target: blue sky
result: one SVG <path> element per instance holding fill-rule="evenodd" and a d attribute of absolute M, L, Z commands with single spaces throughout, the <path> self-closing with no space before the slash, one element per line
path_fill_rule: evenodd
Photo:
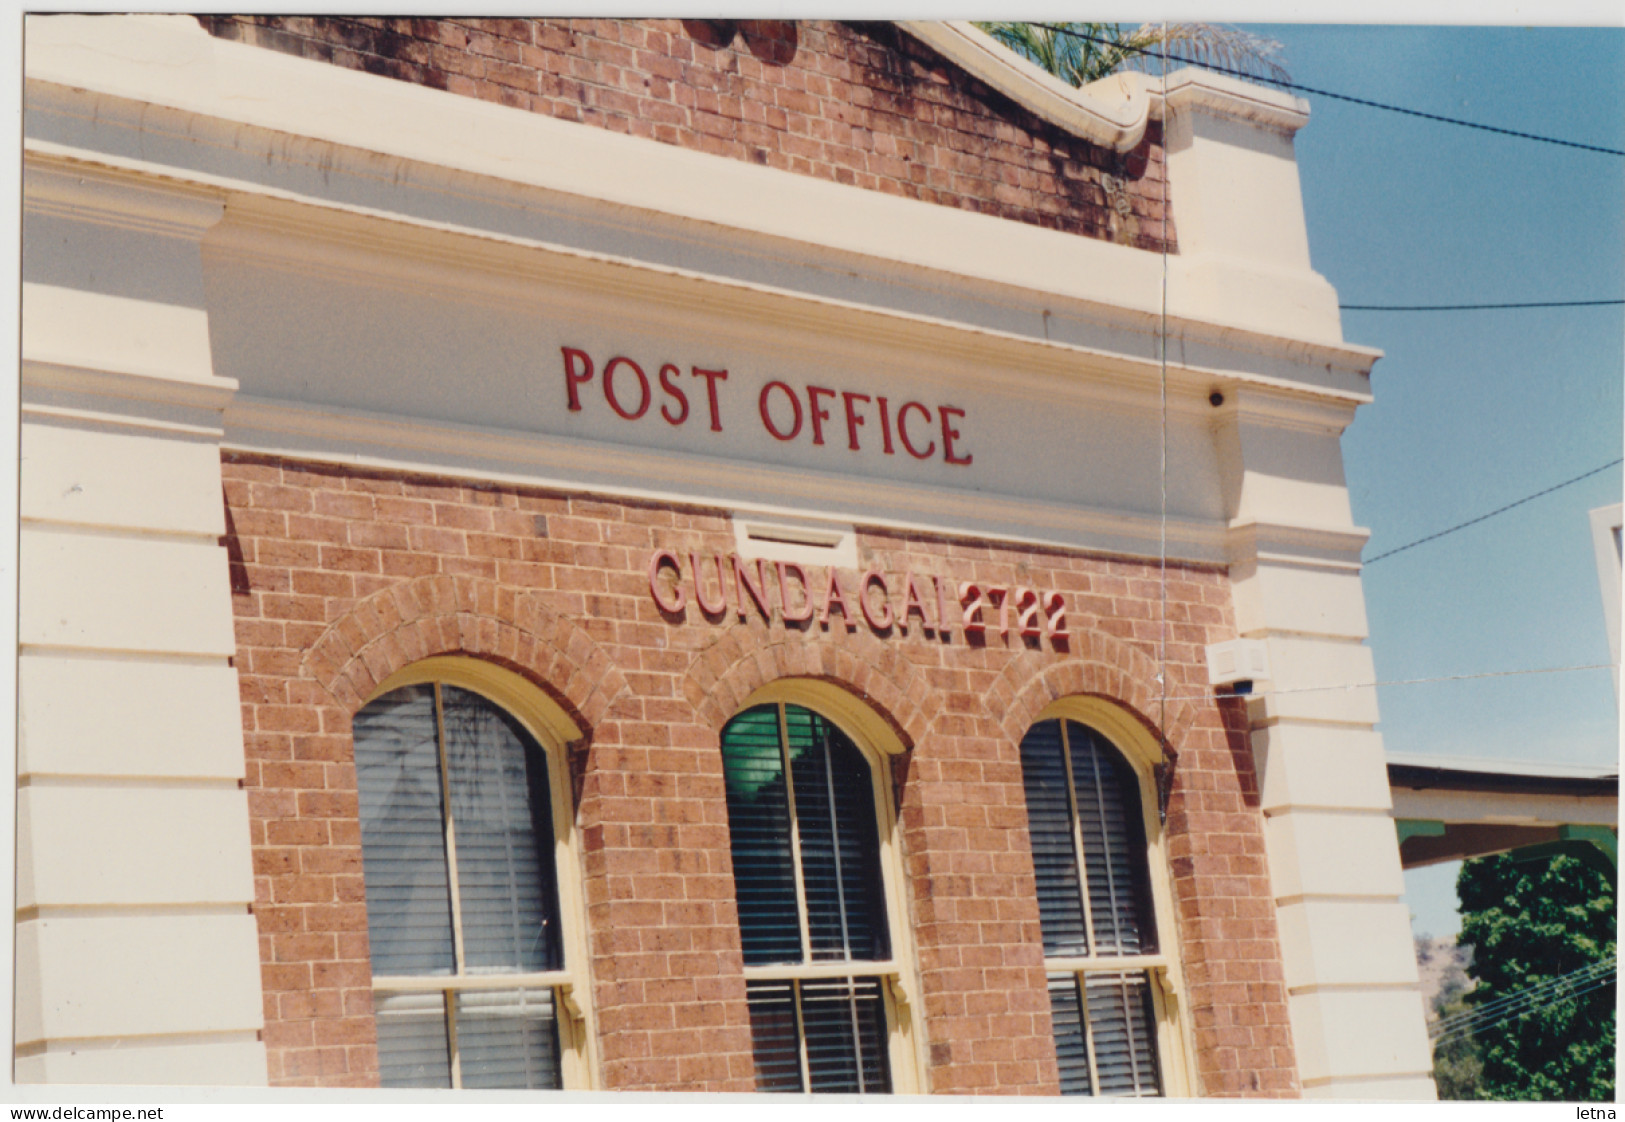
<path fill-rule="evenodd" d="M 1309 95 L 1312 119 L 1296 138 L 1313 261 L 1347 304 L 1419 304 L 1625 298 L 1625 159 L 1457 128 Z M 1453 313 L 1344 313 L 1344 337 L 1387 352 L 1373 372 L 1374 405 L 1363 408 L 1342 442 L 1355 518 L 1372 531 L 1368 558 L 1571 478 L 1622 455 L 1625 309 L 1614 307 Z M 1471 528 L 1368 565 L 1363 578 L 1379 681 L 1604 663 L 1609 657 L 1587 511 L 1621 498 L 1621 472 L 1616 468 Z M 1621 29 L 1248 25 L 1282 42 L 1294 82 L 1511 129 L 1625 149 L 1625 32 Z M 1606 670 L 1382 687 L 1379 698 L 1386 748 L 1394 752 L 1599 764 L 1618 760 L 1618 711 Z M 1409 897 L 1420 931 L 1454 932 L 1454 865 L 1408 874 Z"/>

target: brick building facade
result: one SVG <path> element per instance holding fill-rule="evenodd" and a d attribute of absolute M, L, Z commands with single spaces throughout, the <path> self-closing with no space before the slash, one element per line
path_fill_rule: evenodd
<path fill-rule="evenodd" d="M 961 24 L 840 22 L 204 17 L 34 18 L 28 63 L 17 1080 L 372 1087 L 423 1078 L 471 1087 L 517 1064 L 538 1087 L 713 1092 L 808 1086 L 838 1036 L 856 1088 L 941 1093 L 1431 1097 L 1373 691 L 1302 688 L 1372 678 L 1338 437 L 1368 396 L 1373 352 L 1343 342 L 1333 292 L 1310 268 L 1290 141 L 1307 108 L 1288 96 L 1193 72 L 1064 89 Z M 1273 687 L 1245 699 L 1212 686 L 1210 647 L 1244 637 L 1270 654 Z M 378 751 L 405 775 L 422 720 L 429 802 L 379 804 Z M 483 831 L 503 751 L 524 811 L 493 844 Z M 91 861 L 50 822 L 89 816 L 123 840 Z M 483 912 L 480 844 L 508 854 L 497 902 L 524 920 Z M 469 948 L 505 923 L 534 944 L 493 968 Z M 451 738 L 480 730 L 485 788 L 462 788 Z M 140 985 L 104 985 L 111 961 L 141 963 Z"/>
<path fill-rule="evenodd" d="M 1174 247 L 1158 122 L 1149 122 L 1141 143 L 1122 153 L 1080 139 L 975 80 L 889 22 L 468 19 L 208 16 L 200 21 L 214 35 L 658 142 L 849 185 L 1160 252 Z"/>
<path fill-rule="evenodd" d="M 593 730 L 591 744 L 575 762 L 593 974 L 606 1084 L 625 1089 L 751 1090 L 749 1044 L 717 738 L 733 706 L 771 676 L 819 676 L 869 699 L 912 745 L 895 770 L 934 1089 L 942 1091 L 1052 1093 L 1056 1082 L 1016 743 L 1052 698 L 1075 692 L 1122 699 L 1149 722 L 1163 709 L 1151 687 L 1162 585 L 1156 563 L 872 530 L 858 540 L 865 566 L 1010 587 L 1025 581 L 1067 594 L 1075 643 L 967 645 L 961 626 L 877 638 L 862 620 L 799 625 L 739 615 L 732 585 L 725 619 L 709 623 L 692 604 L 679 622 L 664 617 L 648 592 L 647 555 L 657 548 L 725 555 L 735 548 L 725 511 L 650 506 L 228 453 L 224 471 L 246 745 L 272 1083 L 368 1085 L 375 1076 L 354 773 L 347 736 L 349 715 L 392 673 L 425 657 L 462 651 L 502 662 L 554 693 Z M 1253 771 L 1239 714 L 1227 726 L 1219 703 L 1170 702 L 1163 723 L 1179 747 L 1168 806 L 1170 852 L 1200 1076 L 1207 1093 L 1293 1093 L 1296 1081 Z M 1169 675 L 1180 697 L 1204 688 L 1203 647 L 1234 635 L 1222 572 L 1180 564 L 1168 573 Z"/>

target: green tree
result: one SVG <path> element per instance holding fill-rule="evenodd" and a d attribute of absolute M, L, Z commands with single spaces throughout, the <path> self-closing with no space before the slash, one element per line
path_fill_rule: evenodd
<path fill-rule="evenodd" d="M 1616 962 L 1615 881 L 1598 864 L 1564 851 L 1520 858 L 1515 854 L 1465 861 L 1456 888 L 1463 922 L 1461 941 L 1474 947 L 1470 973 L 1479 983 L 1464 999 L 1466 1007 L 1483 1011 L 1485 1021 L 1476 1027 L 1484 1097 L 1500 1100 L 1547 1101 L 1610 1101 L 1614 1098 L 1615 984 L 1611 969 Z M 1577 981 L 1559 982 L 1592 965 L 1597 967 Z M 1509 1004 L 1521 994 L 1526 1000 Z"/>
<path fill-rule="evenodd" d="M 1081 86 L 1127 67 L 1158 72 L 1162 62 L 1155 54 L 1168 54 L 1170 69 L 1182 64 L 1216 66 L 1254 76 L 1283 81 L 1290 80 L 1287 70 L 1276 60 L 1283 47 L 1279 42 L 1236 29 L 1208 23 L 1147 23 L 1136 28 L 1114 23 L 1065 23 L 1044 25 L 1015 22 L 983 22 L 976 25 L 1011 50 L 1072 85 Z"/>
<path fill-rule="evenodd" d="M 1430 1018 L 1435 1028 L 1444 1030 L 1436 1037 L 1433 1047 L 1433 1073 L 1440 1100 L 1467 1101 L 1482 1099 L 1482 1067 L 1477 1040 L 1470 1030 L 1451 1031 L 1455 1027 L 1472 1018 L 1472 1012 L 1464 998 L 1473 986 L 1465 968 L 1471 957 L 1471 948 L 1420 935 L 1415 941 L 1417 962 L 1426 979 L 1430 972 L 1438 975 L 1438 988 L 1431 1000 Z"/>

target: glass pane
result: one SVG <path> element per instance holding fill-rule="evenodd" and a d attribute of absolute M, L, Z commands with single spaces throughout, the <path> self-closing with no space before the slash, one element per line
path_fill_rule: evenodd
<path fill-rule="evenodd" d="M 809 980 L 799 984 L 811 1087 L 812 1092 L 879 1093 L 890 1092 L 885 1013 L 879 978 Z"/>
<path fill-rule="evenodd" d="M 509 715 L 478 694 L 444 685 L 441 691 L 466 971 L 471 973 L 530 972 L 557 969 L 561 965 L 557 892 L 553 874 L 553 829 L 546 760 L 542 747 Z"/>
<path fill-rule="evenodd" d="M 450 1088 L 451 1078 L 444 994 L 436 993 L 374 994 L 381 1086 L 386 1087 L 431 1088 Z"/>
<path fill-rule="evenodd" d="M 733 867 L 744 960 L 749 965 L 803 960 L 790 839 L 790 816 L 780 748 L 777 705 L 764 705 L 738 714 L 723 731 L 722 748 Z"/>
<path fill-rule="evenodd" d="M 1046 955 L 1082 955 L 1089 952 L 1085 921 L 1059 720 L 1047 720 L 1034 725 L 1024 737 L 1020 747 L 1030 837 L 1036 877 L 1042 936 Z"/>
<path fill-rule="evenodd" d="M 454 969 L 450 900 L 445 849 L 439 761 L 432 686 L 422 685 L 395 690 L 366 706 L 353 720 L 363 850 L 364 876 L 373 974 L 383 976 L 446 974 Z"/>
<path fill-rule="evenodd" d="M 1156 949 L 1156 937 L 1149 906 L 1148 869 L 1138 781 L 1129 766 L 1099 733 L 1069 721 L 1067 732 L 1072 752 L 1073 778 L 1082 833 L 1096 953 L 1103 955 L 1151 953 Z"/>
<path fill-rule="evenodd" d="M 1087 974 L 1085 984 L 1090 1035 L 1093 1039 L 1101 1095 L 1144 1097 L 1161 1095 L 1156 1056 L 1155 1015 L 1149 976 L 1143 973 Z"/>
<path fill-rule="evenodd" d="M 803 1090 L 799 1050 L 799 1033 L 792 982 L 786 981 L 748 981 L 747 1000 L 751 1026 L 757 1090 L 764 1092 L 799 1092 Z"/>
<path fill-rule="evenodd" d="M 1066 1095 L 1092 1095 L 1090 1079 L 1082 998 L 1076 974 L 1048 975 L 1048 982 L 1061 1094 Z"/>
<path fill-rule="evenodd" d="M 457 1041 L 461 1085 L 465 1088 L 498 1089 L 545 1089 L 561 1087 L 558 1035 L 553 993 L 550 989 L 483 992 L 466 991 L 455 994 Z"/>
<path fill-rule="evenodd" d="M 888 931 L 881 887 L 878 834 L 872 774 L 868 761 L 850 740 L 822 716 L 796 706 L 785 707 L 795 793 L 804 889 L 813 960 L 886 960 L 890 957 Z"/>

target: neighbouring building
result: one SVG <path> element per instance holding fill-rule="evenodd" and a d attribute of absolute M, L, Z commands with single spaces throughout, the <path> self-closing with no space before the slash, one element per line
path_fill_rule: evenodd
<path fill-rule="evenodd" d="M 1430 1062 L 1375 702 L 1358 558 L 1338 439 L 1368 396 L 1373 350 L 1343 342 L 1335 292 L 1311 268 L 1292 144 L 1308 106 L 1286 94 L 1193 70 L 1064 87 L 961 23 L 35 15 L 26 22 L 17 953 L 14 1078 L 20 1082 L 1237 1096 L 1431 1098 Z M 1273 671 L 1246 697 L 1210 684 L 1210 646 L 1247 639 Z"/>

